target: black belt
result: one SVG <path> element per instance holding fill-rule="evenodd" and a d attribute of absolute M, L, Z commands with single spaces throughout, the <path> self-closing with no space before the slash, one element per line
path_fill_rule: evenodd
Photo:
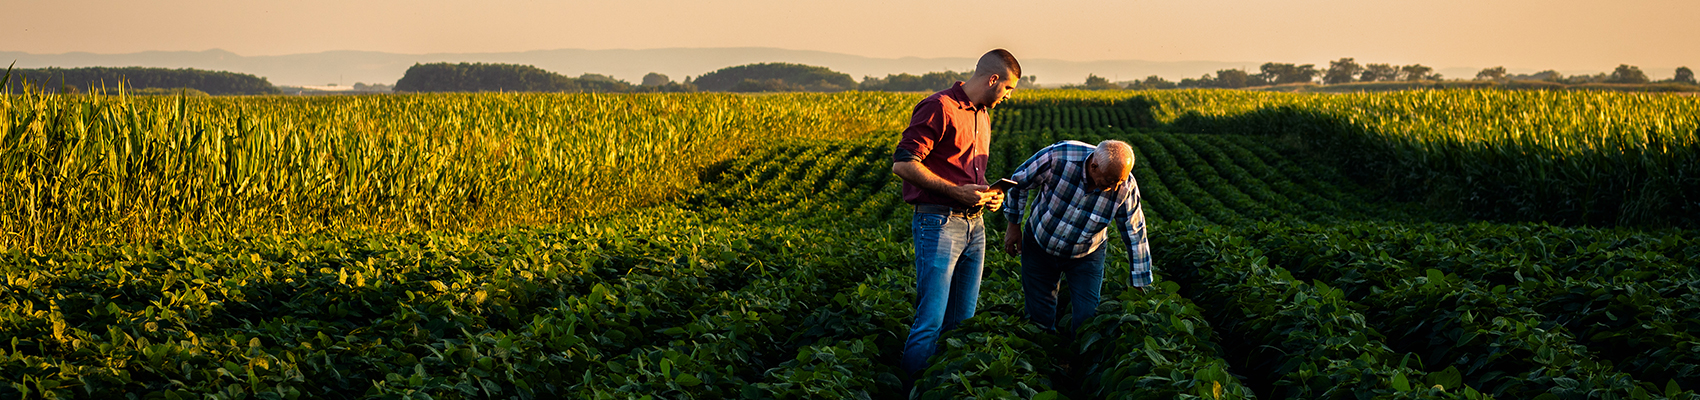
<path fill-rule="evenodd" d="M 949 216 L 956 216 L 966 218 L 975 218 L 980 217 L 985 207 L 978 206 L 965 209 L 942 205 L 932 204 L 915 204 L 915 213 L 944 215 Z"/>

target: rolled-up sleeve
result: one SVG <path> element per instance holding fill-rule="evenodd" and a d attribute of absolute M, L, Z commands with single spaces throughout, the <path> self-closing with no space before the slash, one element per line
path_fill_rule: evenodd
<path fill-rule="evenodd" d="M 904 130 L 892 156 L 892 162 L 920 161 L 926 158 L 933 148 L 936 142 L 942 138 L 947 122 L 940 101 L 924 101 L 916 105 L 910 125 Z"/>
<path fill-rule="evenodd" d="M 1153 281 L 1153 271 L 1152 260 L 1147 235 L 1147 227 L 1140 201 L 1141 197 L 1137 184 L 1130 173 L 1127 179 L 1132 188 L 1132 192 L 1118 213 L 1117 224 L 1121 230 L 1127 247 L 1131 274 L 1129 284 L 1135 287 L 1142 287 L 1149 286 Z"/>

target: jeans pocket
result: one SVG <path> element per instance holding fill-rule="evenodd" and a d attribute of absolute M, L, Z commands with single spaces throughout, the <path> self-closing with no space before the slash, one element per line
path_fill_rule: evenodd
<path fill-rule="evenodd" d="M 916 213 L 913 223 L 913 228 L 920 229 L 937 230 L 943 227 L 946 223 L 949 217 L 944 215 L 925 213 Z"/>

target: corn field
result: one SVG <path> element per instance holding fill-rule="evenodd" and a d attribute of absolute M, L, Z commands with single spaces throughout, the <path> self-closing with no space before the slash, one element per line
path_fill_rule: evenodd
<path fill-rule="evenodd" d="M 733 155 L 749 143 L 791 137 L 846 137 L 878 129 L 897 130 L 915 96 L 890 94 L 741 96 L 733 95 L 651 95 L 459 94 L 306 98 L 268 97 L 203 98 L 27 94 L 0 97 L 0 169 L 7 172 L 0 182 L 0 249 L 52 250 L 87 244 L 132 242 L 184 236 L 245 234 L 353 228 L 388 230 L 481 228 L 566 221 L 662 201 L 695 183 L 695 171 Z"/>

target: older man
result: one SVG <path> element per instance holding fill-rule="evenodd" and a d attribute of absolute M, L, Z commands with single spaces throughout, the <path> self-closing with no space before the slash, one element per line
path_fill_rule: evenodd
<path fill-rule="evenodd" d="M 1020 77 L 1020 65 L 1009 52 L 999 48 L 982 55 L 971 78 L 921 100 L 914 108 L 910 122 L 894 150 L 892 171 L 902 179 L 903 200 L 914 205 L 912 228 L 917 286 L 916 315 L 900 361 L 910 380 L 927 366 L 928 359 L 936 352 L 939 334 L 975 314 L 984 258 L 985 229 L 980 213 L 998 209 L 1003 200 L 1002 193 L 990 190 L 985 178 L 991 130 L 988 110 L 1010 96 Z"/>
<path fill-rule="evenodd" d="M 1103 280 L 1108 226 L 1113 222 L 1121 231 L 1126 242 L 1131 272 L 1131 285 L 1142 290 L 1152 282 L 1151 261 L 1139 191 L 1131 172 L 1134 162 L 1133 150 L 1124 141 L 1106 140 L 1095 146 L 1076 141 L 1063 141 L 1042 149 L 1017 168 L 1010 179 L 1019 183 L 1007 192 L 1009 206 L 1004 211 L 1008 222 L 1004 244 L 1005 251 L 1021 258 L 1026 311 L 1031 321 L 1047 329 L 1056 330 L 1058 281 L 1065 274 L 1070 284 L 1073 307 L 1073 327 L 1077 328 L 1095 313 Z M 1039 190 L 1024 231 L 1022 223 L 1023 203 L 1027 190 Z"/>

